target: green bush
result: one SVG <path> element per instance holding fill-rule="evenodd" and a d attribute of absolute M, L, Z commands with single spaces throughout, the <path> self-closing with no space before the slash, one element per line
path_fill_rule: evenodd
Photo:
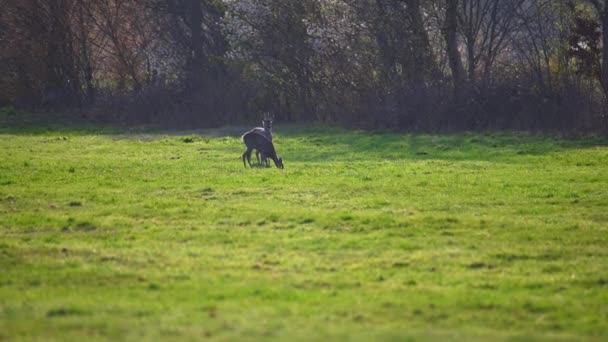
<path fill-rule="evenodd" d="M 10 116 L 15 115 L 17 114 L 17 110 L 12 106 L 6 106 L 0 108 L 0 116 Z"/>

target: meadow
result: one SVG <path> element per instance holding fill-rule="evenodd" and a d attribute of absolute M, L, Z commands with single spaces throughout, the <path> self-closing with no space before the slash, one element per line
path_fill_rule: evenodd
<path fill-rule="evenodd" d="M 528 341 L 603 341 L 608 340 L 608 138 L 589 137 L 573 139 L 544 134 L 512 133 L 405 134 L 355 131 L 323 126 L 276 126 L 275 144 L 286 169 L 242 167 L 241 128 L 189 131 L 165 131 L 34 125 L 0 125 L 0 340 L 265 340 Z"/>

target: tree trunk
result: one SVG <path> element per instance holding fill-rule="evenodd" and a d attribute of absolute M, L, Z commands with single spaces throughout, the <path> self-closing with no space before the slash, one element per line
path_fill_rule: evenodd
<path fill-rule="evenodd" d="M 86 26 L 87 17 L 84 10 L 85 5 L 83 0 L 78 1 L 79 30 L 80 50 L 81 67 L 85 84 L 86 94 L 86 100 L 87 104 L 93 103 L 95 99 L 95 86 L 93 82 L 93 66 L 91 58 L 90 45 L 88 34 L 89 30 Z"/>
<path fill-rule="evenodd" d="M 468 79 L 471 83 L 475 81 L 475 71 L 476 67 L 475 54 L 475 39 L 474 37 L 466 40 L 467 56 L 467 65 Z"/>
<path fill-rule="evenodd" d="M 447 5 L 444 32 L 447 48 L 447 53 L 453 81 L 454 89 L 454 93 L 457 95 L 461 93 L 464 82 L 464 72 L 460 54 L 458 47 L 457 37 L 458 19 L 457 17 L 458 13 L 458 0 L 446 0 Z"/>
<path fill-rule="evenodd" d="M 604 4 L 603 8 L 597 8 L 601 19 L 602 25 L 602 42 L 603 44 L 601 72 L 601 83 L 605 94 L 608 95 L 608 5 Z"/>
<path fill-rule="evenodd" d="M 608 116 L 607 112 L 608 100 L 608 3 L 604 3 L 603 11 L 601 12 L 602 28 L 602 36 L 603 50 L 601 72 L 601 82 L 604 93 L 605 104 L 603 109 L 604 113 L 604 122 L 605 130 L 608 131 Z"/>
<path fill-rule="evenodd" d="M 201 2 L 200 0 L 189 0 L 187 5 L 188 11 L 188 16 L 191 33 L 190 46 L 191 44 L 191 54 L 189 57 L 189 65 L 188 67 L 189 71 L 187 85 L 190 90 L 199 88 L 202 84 L 203 73 L 205 65 L 205 61 L 202 43 L 202 26 L 203 20 Z"/>
<path fill-rule="evenodd" d="M 408 9 L 408 13 L 412 24 L 412 29 L 416 46 L 416 52 L 414 58 L 415 65 L 421 66 L 417 68 L 414 76 L 417 81 L 422 81 L 425 74 L 438 74 L 438 69 L 435 63 L 435 59 L 432 52 L 429 39 L 428 34 L 424 26 L 424 22 L 420 5 L 420 0 L 405 0 Z"/>

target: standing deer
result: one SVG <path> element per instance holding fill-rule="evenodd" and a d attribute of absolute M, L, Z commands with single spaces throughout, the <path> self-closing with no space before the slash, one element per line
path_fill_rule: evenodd
<path fill-rule="evenodd" d="M 264 115 L 262 122 L 262 127 L 256 127 L 251 130 L 253 132 L 264 135 L 266 138 L 272 142 L 272 125 L 274 117 L 272 116 L 267 112 Z"/>
<path fill-rule="evenodd" d="M 273 143 L 263 135 L 255 132 L 256 131 L 252 130 L 245 133 L 242 137 L 243 143 L 247 146 L 247 150 L 243 153 L 242 158 L 244 166 L 246 167 L 245 160 L 246 158 L 251 168 L 251 154 L 254 149 L 261 153 L 263 158 L 268 158 L 272 159 L 276 167 L 282 169 L 284 168 L 282 158 L 278 158 Z"/>
<path fill-rule="evenodd" d="M 267 138 L 271 143 L 273 139 L 272 132 L 272 125 L 274 117 L 270 115 L 267 111 L 264 115 L 262 122 L 262 127 L 256 127 L 248 132 L 253 132 L 262 135 Z M 261 162 L 268 166 L 270 165 L 265 155 L 256 148 L 256 158 L 259 164 Z M 259 158 L 261 153 L 261 159 Z"/>

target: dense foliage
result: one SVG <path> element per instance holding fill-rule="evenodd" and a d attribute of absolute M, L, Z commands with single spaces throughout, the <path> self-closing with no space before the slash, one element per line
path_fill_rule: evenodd
<path fill-rule="evenodd" d="M 106 121 L 150 122 L 206 126 L 256 120 L 262 111 L 272 111 L 281 121 L 318 120 L 344 123 L 366 127 L 398 127 L 408 129 L 545 129 L 599 131 L 608 129 L 606 98 L 608 83 L 608 8 L 603 0 L 304 0 L 0 0 L 0 104 L 36 110 L 74 109 L 85 116 Z"/>

